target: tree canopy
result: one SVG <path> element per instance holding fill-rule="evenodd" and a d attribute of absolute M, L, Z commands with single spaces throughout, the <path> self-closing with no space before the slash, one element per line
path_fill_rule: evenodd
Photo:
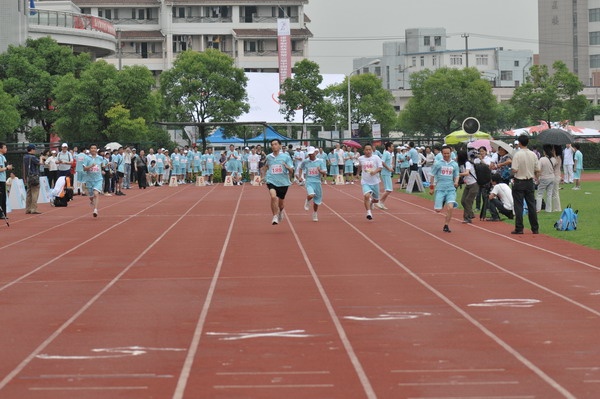
<path fill-rule="evenodd" d="M 20 115 L 17 109 L 18 99 L 12 96 L 4 91 L 2 82 L 0 80 L 0 140 L 4 141 L 8 134 L 13 133 L 18 128 L 20 121 Z"/>

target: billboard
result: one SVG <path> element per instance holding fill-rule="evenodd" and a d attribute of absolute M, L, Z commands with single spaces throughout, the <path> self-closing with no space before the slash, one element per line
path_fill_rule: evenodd
<path fill-rule="evenodd" d="M 285 80 L 292 76 L 291 38 L 290 19 L 277 19 L 278 33 L 278 50 L 279 72 L 279 83 L 280 89 Z"/>

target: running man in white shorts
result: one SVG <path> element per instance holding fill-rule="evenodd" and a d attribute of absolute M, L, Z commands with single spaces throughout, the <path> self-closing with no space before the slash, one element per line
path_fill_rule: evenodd
<path fill-rule="evenodd" d="M 373 154 L 373 146 L 367 143 L 364 147 L 364 155 L 359 158 L 359 171 L 361 174 L 361 184 L 364 197 L 364 205 L 367 212 L 366 218 L 371 221 L 373 218 L 372 214 L 373 204 L 379 202 L 379 193 L 380 173 L 382 169 L 382 161 L 378 156 Z"/>

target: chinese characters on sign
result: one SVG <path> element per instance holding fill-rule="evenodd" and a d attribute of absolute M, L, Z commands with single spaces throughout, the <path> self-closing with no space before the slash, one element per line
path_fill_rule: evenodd
<path fill-rule="evenodd" d="M 290 19 L 278 19 L 278 49 L 279 71 L 279 76 L 280 88 L 287 78 L 290 78 L 292 73 L 291 56 L 291 38 Z"/>

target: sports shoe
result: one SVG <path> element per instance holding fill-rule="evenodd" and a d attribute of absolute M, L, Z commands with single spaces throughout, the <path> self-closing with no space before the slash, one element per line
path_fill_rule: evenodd
<path fill-rule="evenodd" d="M 279 219 L 278 215 L 274 215 L 276 216 L 273 216 L 272 223 L 272 225 L 277 225 L 279 223 Z"/>
<path fill-rule="evenodd" d="M 94 218 L 98 217 L 98 210 L 96 209 L 95 208 L 93 212 L 93 216 Z"/>
<path fill-rule="evenodd" d="M 573 187 L 572 190 L 579 190 L 582 188 L 577 186 L 575 187 Z"/>
<path fill-rule="evenodd" d="M 366 218 L 369 220 L 372 220 L 373 218 L 371 211 L 370 210 L 368 211 L 367 212 Z"/>
<path fill-rule="evenodd" d="M 283 211 L 280 211 L 278 215 L 278 222 L 282 222 L 284 218 L 284 216 Z"/>
<path fill-rule="evenodd" d="M 469 218 L 464 218 L 463 222 L 461 223 L 465 224 L 469 224 L 472 223 L 471 219 Z"/>
<path fill-rule="evenodd" d="M 449 225 L 444 225 L 443 230 L 445 232 L 450 233 L 451 231 L 448 226 Z"/>
<path fill-rule="evenodd" d="M 310 200 L 306 199 L 304 205 L 305 212 L 306 211 L 310 210 L 309 209 L 309 201 Z"/>
<path fill-rule="evenodd" d="M 314 212 L 312 218 L 312 219 L 314 222 L 318 222 L 318 216 L 317 212 Z"/>
<path fill-rule="evenodd" d="M 353 180 L 351 183 L 353 186 L 355 184 Z"/>

